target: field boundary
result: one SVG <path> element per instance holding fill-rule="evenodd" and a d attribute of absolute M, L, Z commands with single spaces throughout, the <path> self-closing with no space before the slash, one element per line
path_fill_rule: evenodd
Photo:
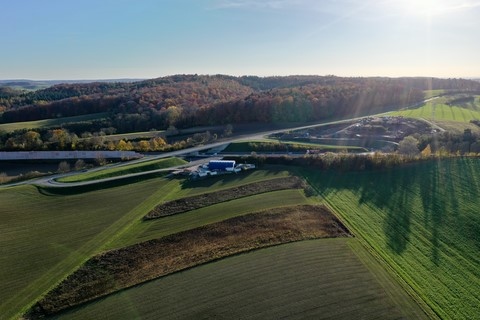
<path fill-rule="evenodd" d="M 306 183 L 296 176 L 291 176 L 291 177 L 271 179 L 252 183 L 241 186 L 230 188 L 209 193 L 205 193 L 194 196 L 174 200 L 158 205 L 146 215 L 145 214 L 144 220 L 149 220 L 174 215 L 228 201 L 229 201 L 262 193 L 290 189 L 303 189 Z"/>

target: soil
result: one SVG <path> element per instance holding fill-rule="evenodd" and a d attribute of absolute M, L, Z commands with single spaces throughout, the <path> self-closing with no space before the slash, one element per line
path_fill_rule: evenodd
<path fill-rule="evenodd" d="M 297 177 L 288 177 L 284 178 L 279 178 L 257 182 L 237 187 L 199 195 L 170 201 L 157 206 L 144 217 L 145 220 L 154 219 L 185 212 L 220 203 L 262 193 L 290 189 L 301 189 L 305 187 L 305 183 Z"/>

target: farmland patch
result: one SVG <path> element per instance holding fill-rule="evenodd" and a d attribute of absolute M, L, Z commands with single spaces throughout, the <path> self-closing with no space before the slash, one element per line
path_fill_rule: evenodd
<path fill-rule="evenodd" d="M 385 320 L 402 319 L 426 319 L 425 315 L 415 302 L 389 277 L 379 264 L 375 270 L 369 270 L 357 256 L 359 252 L 369 255 L 364 248 L 352 238 L 335 238 L 303 241 L 257 250 L 224 259 L 160 278 L 81 306 L 60 314 L 56 319 L 75 320 L 109 318 L 120 320 L 140 319 L 155 320 L 161 315 L 162 320 L 179 319 L 337 319 L 381 319 Z"/>
<path fill-rule="evenodd" d="M 437 98 L 420 105 L 419 107 L 402 110 L 389 113 L 390 115 L 397 116 L 402 116 L 414 118 L 424 118 L 435 121 L 454 121 L 467 123 L 472 120 L 476 120 L 480 119 L 480 104 L 477 96 L 472 101 L 464 102 L 455 95 L 451 96 L 446 96 Z"/>
<path fill-rule="evenodd" d="M 257 182 L 228 189 L 218 191 L 211 193 L 207 193 L 175 200 L 167 202 L 156 207 L 145 216 L 144 219 L 153 219 L 168 216 L 193 210 L 219 203 L 266 192 L 288 189 L 300 189 L 306 187 L 303 181 L 297 177 L 293 176 L 294 177 L 279 178 Z"/>
<path fill-rule="evenodd" d="M 35 308 L 32 318 L 43 314 L 54 314 L 64 309 L 109 293 L 174 272 L 242 252 L 283 243 L 309 239 L 333 237 L 347 237 L 351 234 L 334 215 L 324 206 L 306 206 L 299 206 L 278 208 L 234 218 L 210 225 L 190 230 L 158 239 L 145 242 L 124 248 L 110 251 L 94 257 L 41 300 Z"/>
<path fill-rule="evenodd" d="M 326 172 L 309 171 L 307 177 L 321 195 L 345 221 L 347 225 L 360 241 L 377 252 L 382 258 L 403 280 L 405 288 L 416 293 L 440 317 L 446 319 L 473 319 L 478 317 L 480 301 L 480 236 L 480 222 L 478 211 L 480 204 L 480 163 L 478 159 L 461 158 L 420 163 L 400 168 L 381 171 L 344 173 L 340 175 Z"/>

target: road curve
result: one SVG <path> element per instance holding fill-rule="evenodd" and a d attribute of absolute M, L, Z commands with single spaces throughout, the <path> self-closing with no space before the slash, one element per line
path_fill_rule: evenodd
<path fill-rule="evenodd" d="M 368 117 L 388 115 L 388 112 L 380 114 L 356 117 L 352 118 L 327 122 L 313 124 L 295 127 L 289 127 L 250 134 L 241 135 L 217 142 L 164 153 L 159 155 L 145 157 L 141 159 L 109 165 L 107 168 L 127 166 L 135 163 L 139 163 L 159 159 L 173 157 L 183 156 L 219 147 L 230 143 L 244 140 L 259 139 L 267 135 L 283 132 L 287 130 L 302 130 L 322 126 L 345 123 Z M 13 186 L 28 184 L 40 186 L 59 187 L 68 187 L 83 186 L 140 176 L 160 172 L 169 171 L 192 165 L 190 164 L 162 169 L 154 170 L 146 172 L 135 173 L 103 179 L 88 181 L 69 183 L 62 183 L 55 180 L 63 177 L 78 174 L 78 172 L 73 172 L 62 174 L 58 174 L 4 185 L 0 185 L 0 188 L 12 187 Z M 104 170 L 106 167 L 93 168 L 87 172 Z M 444 129 L 425 120 L 428 123 L 439 130 L 444 131 Z M 434 97 L 415 104 L 416 105 L 438 98 Z"/>

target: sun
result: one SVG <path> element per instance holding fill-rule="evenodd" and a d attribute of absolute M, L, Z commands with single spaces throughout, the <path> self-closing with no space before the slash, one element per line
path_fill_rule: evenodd
<path fill-rule="evenodd" d="M 400 0 L 405 8 L 410 14 L 414 15 L 427 16 L 431 16 L 440 14 L 445 13 L 449 11 L 457 6 L 457 0 Z"/>

